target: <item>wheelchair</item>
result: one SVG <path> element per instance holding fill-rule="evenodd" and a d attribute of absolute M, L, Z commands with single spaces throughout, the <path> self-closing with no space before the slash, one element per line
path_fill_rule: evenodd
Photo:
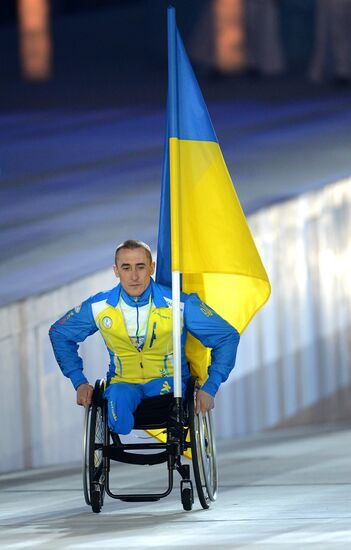
<path fill-rule="evenodd" d="M 192 509 L 194 501 L 193 483 L 190 477 L 190 464 L 182 464 L 183 452 L 191 451 L 193 473 L 198 497 L 202 508 L 209 509 L 211 502 L 215 501 L 217 493 L 217 464 L 212 412 L 208 412 L 204 415 L 195 413 L 196 379 L 191 378 L 185 400 L 177 400 L 170 394 L 146 398 L 140 404 L 134 414 L 135 421 L 134 430 L 162 430 L 165 441 L 150 443 L 123 443 L 118 435 L 109 430 L 107 418 L 107 403 L 104 397 L 105 380 L 96 380 L 91 406 L 86 408 L 83 443 L 83 485 L 85 501 L 95 513 L 99 513 L 103 507 L 105 494 L 112 498 L 127 502 L 138 502 L 157 501 L 169 495 L 173 488 L 173 479 L 175 470 L 181 475 L 180 490 L 181 502 L 184 510 L 188 511 Z M 163 493 L 146 493 L 136 494 L 111 492 L 110 483 L 110 472 L 111 460 L 130 464 L 151 465 L 166 463 L 168 471 L 168 486 Z M 146 453 L 139 452 L 146 449 Z"/>

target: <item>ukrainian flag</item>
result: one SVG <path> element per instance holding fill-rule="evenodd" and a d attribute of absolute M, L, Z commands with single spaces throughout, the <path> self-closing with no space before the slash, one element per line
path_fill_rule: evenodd
<path fill-rule="evenodd" d="M 158 244 L 156 281 L 171 287 L 171 271 L 179 271 L 182 275 L 182 291 L 195 292 L 209 305 L 238 330 L 241 334 L 257 311 L 264 305 L 270 294 L 270 283 L 256 247 L 220 149 L 205 103 L 176 25 L 174 8 L 168 8 L 168 34 L 169 80 L 167 118 L 161 197 Z M 186 351 L 194 373 L 200 376 L 201 381 L 206 380 L 209 356 L 199 342 L 190 336 Z"/>

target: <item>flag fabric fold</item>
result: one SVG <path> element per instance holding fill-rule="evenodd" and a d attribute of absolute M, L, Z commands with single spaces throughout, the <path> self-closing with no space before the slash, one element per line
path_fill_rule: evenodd
<path fill-rule="evenodd" d="M 158 240 L 156 282 L 171 287 L 172 271 L 180 271 L 182 278 L 182 291 L 194 292 L 241 333 L 259 309 L 264 305 L 270 294 L 270 283 L 256 247 L 220 149 L 208 111 L 176 25 L 174 8 L 168 8 L 169 79 L 167 114 Z M 190 336 L 186 350 L 193 372 L 200 377 L 201 382 L 206 381 L 209 355 L 198 341 Z"/>

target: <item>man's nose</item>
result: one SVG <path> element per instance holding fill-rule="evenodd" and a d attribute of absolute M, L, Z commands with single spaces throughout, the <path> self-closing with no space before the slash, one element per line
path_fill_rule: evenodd
<path fill-rule="evenodd" d="M 132 270 L 132 280 L 137 280 L 138 276 L 138 274 L 136 270 Z"/>

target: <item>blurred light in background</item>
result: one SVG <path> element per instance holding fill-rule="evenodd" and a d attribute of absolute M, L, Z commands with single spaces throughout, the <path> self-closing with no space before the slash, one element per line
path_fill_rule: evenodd
<path fill-rule="evenodd" d="M 50 31 L 49 12 L 49 4 L 48 0 L 17 0 L 19 27 L 20 52 L 22 73 L 25 78 L 30 80 L 41 81 L 49 79 L 52 72 L 52 48 Z"/>
<path fill-rule="evenodd" d="M 215 22 L 215 52 L 216 68 L 223 72 L 230 72 L 240 70 L 245 66 L 245 56 L 244 43 L 245 39 L 244 20 L 244 11 L 243 0 L 215 0 L 213 6 L 213 11 Z"/>

